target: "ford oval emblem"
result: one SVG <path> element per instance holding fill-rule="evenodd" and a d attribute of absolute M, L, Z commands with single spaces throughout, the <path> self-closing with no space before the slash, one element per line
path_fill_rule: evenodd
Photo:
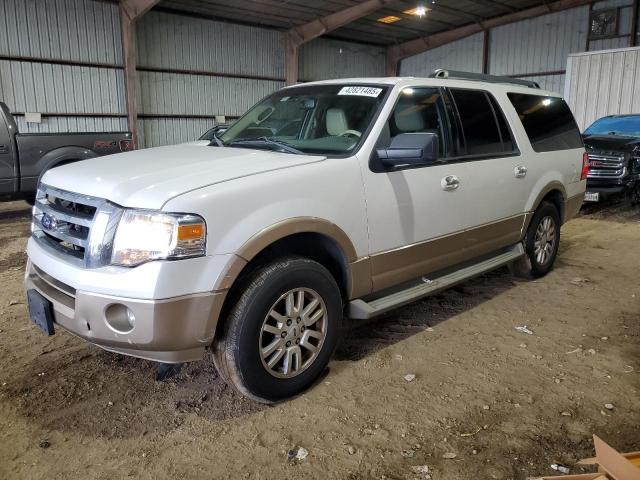
<path fill-rule="evenodd" d="M 56 228 L 58 222 L 56 218 L 48 214 L 44 214 L 41 222 L 43 227 L 47 230 L 51 230 Z"/>

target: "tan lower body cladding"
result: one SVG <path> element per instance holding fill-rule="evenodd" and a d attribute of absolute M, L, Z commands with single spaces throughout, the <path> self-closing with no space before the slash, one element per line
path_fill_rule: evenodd
<path fill-rule="evenodd" d="M 482 255 L 518 243 L 522 238 L 525 215 L 523 214 L 496 222 L 427 241 L 372 255 L 370 259 L 372 292 L 376 292 L 413 279 L 425 274 L 458 264 Z M 354 285 L 362 283 L 358 281 L 354 277 Z"/>

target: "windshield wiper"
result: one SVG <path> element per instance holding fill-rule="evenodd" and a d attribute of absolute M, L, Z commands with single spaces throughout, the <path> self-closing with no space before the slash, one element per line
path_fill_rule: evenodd
<path fill-rule="evenodd" d="M 243 138 L 237 139 L 233 141 L 228 144 L 230 146 L 237 145 L 241 145 L 264 144 L 274 146 L 288 153 L 297 154 L 303 154 L 304 152 L 295 148 L 284 142 L 266 137 L 259 137 L 257 138 Z"/>

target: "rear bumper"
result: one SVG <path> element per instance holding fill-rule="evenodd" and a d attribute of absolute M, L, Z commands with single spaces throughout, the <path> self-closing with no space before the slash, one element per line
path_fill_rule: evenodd
<path fill-rule="evenodd" d="M 52 277 L 29 260 L 25 276 L 25 288 L 36 290 L 53 303 L 55 324 L 72 333 L 107 350 L 160 362 L 175 363 L 202 359 L 206 347 L 211 343 L 217 321 L 224 299 L 224 292 L 202 293 L 158 300 L 140 299 L 98 294 L 77 290 Z M 133 316 L 133 321 L 123 313 L 126 307 Z"/>

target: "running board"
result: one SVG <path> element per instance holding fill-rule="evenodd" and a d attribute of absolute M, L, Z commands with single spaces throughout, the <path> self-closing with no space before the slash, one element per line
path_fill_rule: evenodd
<path fill-rule="evenodd" d="M 361 299 L 352 300 L 349 304 L 349 317 L 353 319 L 369 319 L 428 296 L 439 292 L 471 278 L 490 271 L 514 261 L 524 255 L 523 245 L 519 243 L 507 251 L 496 256 L 432 280 L 424 279 L 422 283 L 377 299 L 367 302 Z"/>

